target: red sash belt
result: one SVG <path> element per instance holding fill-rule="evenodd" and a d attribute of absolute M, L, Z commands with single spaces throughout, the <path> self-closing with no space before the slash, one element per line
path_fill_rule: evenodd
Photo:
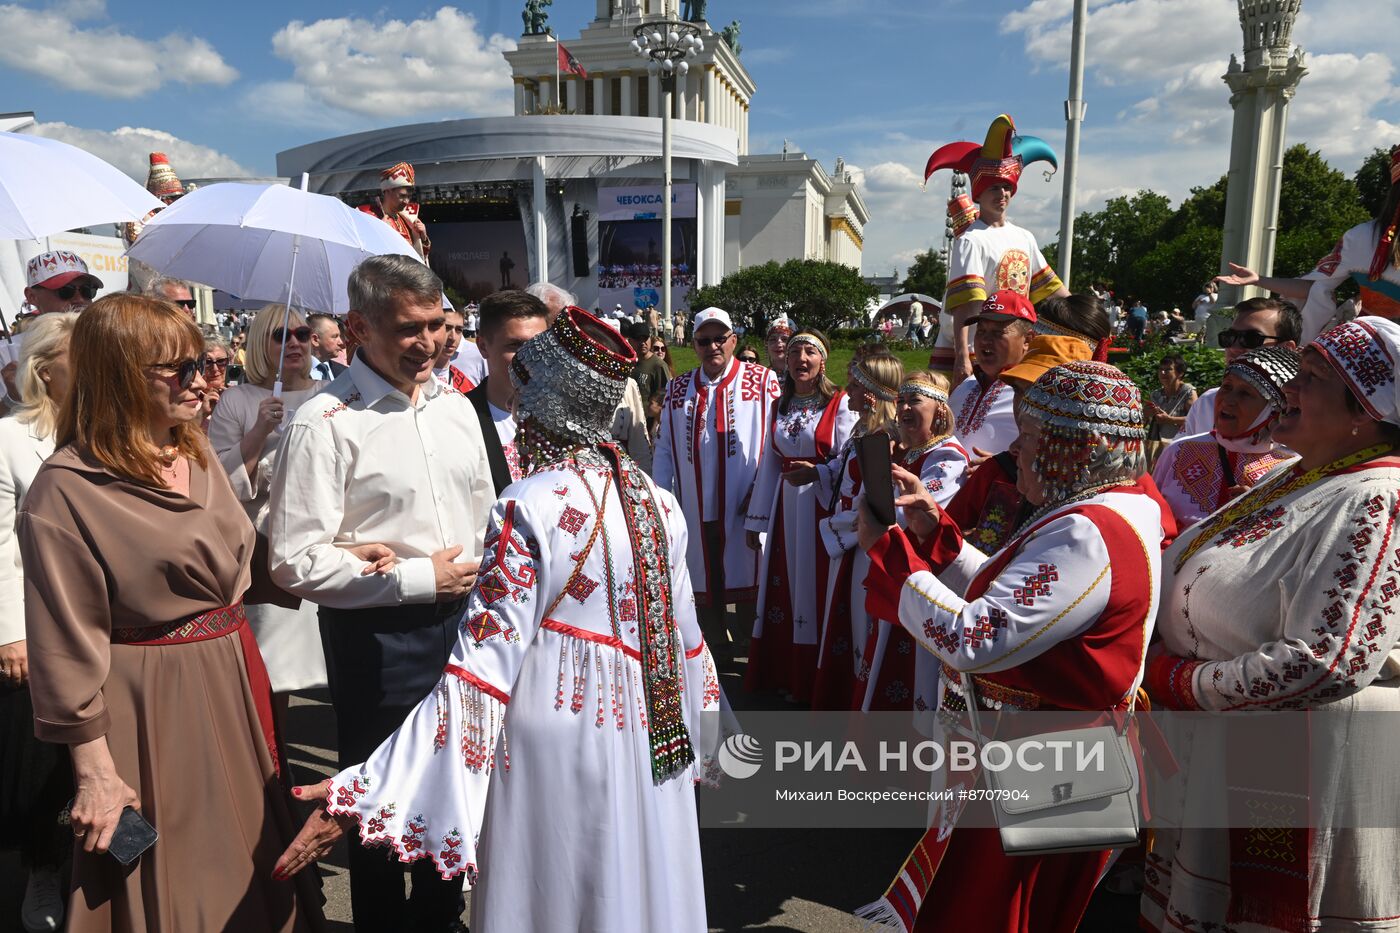
<path fill-rule="evenodd" d="M 617 637 L 582 629 L 554 619 L 545 619 L 541 624 L 542 628 L 565 635 L 622 650 L 624 654 L 636 661 L 641 661 L 641 654 L 637 649 L 627 645 Z M 685 651 L 685 658 L 690 660 L 699 656 L 705 644 L 703 640 L 693 648 Z"/>
<path fill-rule="evenodd" d="M 251 628 L 247 624 L 244 605 L 241 600 L 232 605 L 211 610 L 189 618 L 157 626 L 112 628 L 111 643 L 129 646 L 160 647 L 188 644 L 234 635 L 238 636 L 259 722 L 276 771 L 279 776 L 285 773 L 284 761 L 273 718 L 270 680 Z"/>

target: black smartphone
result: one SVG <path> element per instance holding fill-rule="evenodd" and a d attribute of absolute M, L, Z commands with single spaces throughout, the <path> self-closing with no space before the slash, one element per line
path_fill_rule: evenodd
<path fill-rule="evenodd" d="M 856 439 L 857 451 L 866 501 L 877 521 L 886 526 L 895 524 L 895 510 L 891 470 L 890 437 L 881 430 Z"/>
<path fill-rule="evenodd" d="M 128 866 L 132 864 L 158 840 L 158 834 L 152 825 L 137 811 L 128 805 L 122 813 L 116 829 L 109 843 L 108 853 L 123 865 Z"/>

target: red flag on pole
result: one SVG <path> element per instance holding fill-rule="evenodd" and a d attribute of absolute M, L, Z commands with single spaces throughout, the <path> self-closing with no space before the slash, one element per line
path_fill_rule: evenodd
<path fill-rule="evenodd" d="M 562 43 L 556 41 L 558 53 L 558 69 L 562 72 L 575 74 L 584 79 L 588 77 L 587 73 L 583 67 L 573 55 Z"/>

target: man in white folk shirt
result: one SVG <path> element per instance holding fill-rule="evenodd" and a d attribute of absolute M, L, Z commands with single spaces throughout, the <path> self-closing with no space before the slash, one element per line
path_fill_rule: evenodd
<path fill-rule="evenodd" d="M 483 299 L 479 308 L 479 344 L 490 368 L 486 380 L 468 393 L 467 397 L 476 410 L 497 495 L 512 483 L 522 478 L 521 462 L 515 443 L 517 424 L 514 410 L 516 393 L 508 370 L 518 348 L 548 327 L 549 318 L 545 305 L 537 298 L 522 291 L 509 290 L 494 293 Z"/>
<path fill-rule="evenodd" d="M 998 379 L 1001 373 L 1021 362 L 1035 336 L 1036 312 L 1029 300 L 1014 290 L 998 291 L 984 300 L 979 310 L 968 320 L 976 325 L 973 342 L 975 364 L 974 377 L 960 382 L 950 395 L 949 405 L 954 417 L 954 433 L 959 443 L 976 458 L 993 456 L 1007 450 L 1018 434 L 1013 406 L 1014 394 L 1012 387 Z"/>
<path fill-rule="evenodd" d="M 678 495 L 690 531 L 687 556 L 700 623 L 713 653 L 731 661 L 737 655 L 746 657 L 757 593 L 757 553 L 747 546 L 743 523 L 745 510 L 768 441 L 769 406 L 780 394 L 778 375 L 761 365 L 734 360 L 737 339 L 728 313 L 712 306 L 695 315 L 692 341 L 700 361 L 699 369 L 671 380 L 663 402 L 652 475 L 657 485 Z M 726 623 L 726 605 L 737 604 L 735 627 L 731 635 Z"/>
<path fill-rule="evenodd" d="M 417 259 L 391 254 L 365 260 L 350 276 L 348 326 L 359 347 L 349 369 L 301 407 L 286 431 L 270 497 L 269 543 L 272 578 L 287 591 L 320 605 L 320 623 L 332 702 L 337 714 L 337 749 L 342 766 L 362 761 L 432 689 L 456 641 L 461 606 L 474 581 L 494 492 L 478 419 L 466 398 L 431 375 L 445 337 L 441 280 Z M 411 898 L 403 897 L 403 870 L 382 850 L 366 849 L 350 840 L 351 901 L 357 931 L 369 933 L 402 928 L 438 932 L 457 922 L 461 881 L 444 882 L 426 861 L 414 865 Z M 390 548 L 397 563 L 382 572 L 351 555 L 346 547 L 373 543 Z"/>

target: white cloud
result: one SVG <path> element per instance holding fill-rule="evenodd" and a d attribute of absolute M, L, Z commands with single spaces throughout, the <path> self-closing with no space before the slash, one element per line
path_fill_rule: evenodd
<path fill-rule="evenodd" d="M 429 18 L 407 22 L 396 20 L 381 22 L 347 18 L 324 19 L 309 23 L 293 21 L 273 35 L 274 54 L 294 64 L 293 80 L 305 86 L 311 99 L 334 108 L 364 115 L 381 117 L 432 112 L 450 112 L 466 116 L 510 113 L 511 72 L 501 53 L 515 48 L 515 41 L 496 33 L 487 38 L 478 32 L 475 16 L 444 6 Z"/>
<path fill-rule="evenodd" d="M 175 170 L 182 179 L 206 177 L 231 177 L 246 176 L 252 173 L 232 158 L 214 149 L 182 139 L 162 130 L 124 126 L 112 131 L 98 130 L 72 126 L 61 122 L 37 123 L 29 132 L 71 144 L 103 159 L 144 185 L 149 171 L 149 152 L 158 151 L 168 154 Z"/>
<path fill-rule="evenodd" d="M 0 64 L 44 78 L 64 88 L 115 98 L 137 98 L 170 83 L 227 85 L 239 75 L 205 39 L 173 33 L 152 41 L 132 36 L 111 25 L 84 26 L 79 24 L 106 16 L 104 0 L 71 0 L 52 9 L 40 10 L 14 4 L 0 4 Z"/>

